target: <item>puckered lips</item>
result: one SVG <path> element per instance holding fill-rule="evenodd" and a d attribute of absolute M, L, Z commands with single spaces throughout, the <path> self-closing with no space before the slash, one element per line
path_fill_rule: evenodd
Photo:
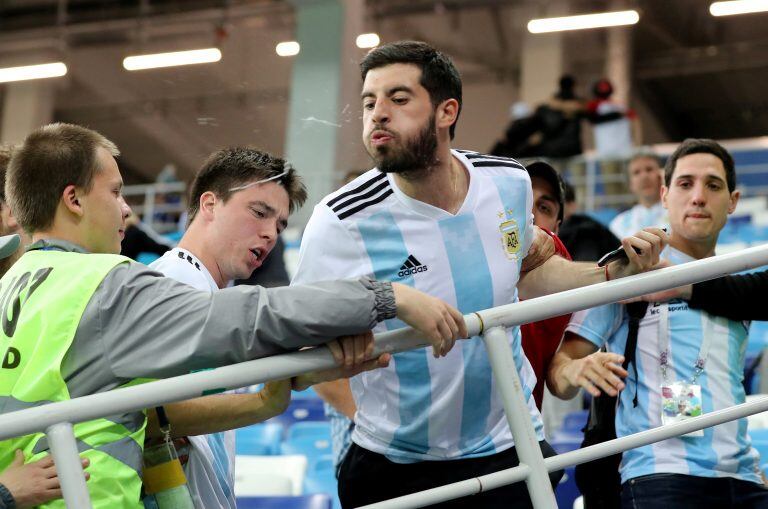
<path fill-rule="evenodd" d="M 372 146 L 380 146 L 385 144 L 391 141 L 395 138 L 394 134 L 389 131 L 381 129 L 377 129 L 372 132 L 370 136 L 370 141 Z"/>

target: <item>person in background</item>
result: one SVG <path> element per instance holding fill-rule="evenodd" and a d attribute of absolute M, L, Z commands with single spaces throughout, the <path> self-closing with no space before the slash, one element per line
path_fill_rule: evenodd
<path fill-rule="evenodd" d="M 559 228 L 564 216 L 565 200 L 564 201 L 565 190 L 563 182 L 558 172 L 546 162 L 536 161 L 525 166 L 530 176 L 533 194 L 533 224 L 552 235 L 557 255 L 571 261 L 571 258 L 567 249 L 557 236 Z M 533 393 L 537 407 L 541 412 L 544 393 L 544 389 L 549 365 L 557 350 L 571 315 L 567 314 L 528 324 L 521 325 L 523 351 L 531 364 L 537 381 Z"/>
<path fill-rule="evenodd" d="M 19 225 L 6 199 L 5 191 L 6 171 L 11 158 L 13 146 L 8 145 L 0 145 L 0 236 L 19 235 L 19 241 L 15 251 L 4 256 L 0 256 L 0 277 L 23 255 L 25 247 L 31 243 L 30 237 Z"/>
<path fill-rule="evenodd" d="M 570 184 L 565 183 L 565 211 L 563 223 L 559 229 L 559 237 L 575 261 L 595 261 L 620 245 L 621 241 L 604 225 L 588 215 L 578 212 L 579 207 L 576 201 L 575 190 Z"/>
<path fill-rule="evenodd" d="M 667 212 L 661 202 L 661 188 L 663 184 L 663 172 L 658 159 L 655 155 L 648 153 L 640 153 L 633 156 L 628 163 L 628 183 L 630 192 L 635 196 L 638 204 L 616 216 L 610 223 L 609 228 L 616 237 L 621 238 L 639 229 L 652 226 L 667 227 Z"/>
<path fill-rule="evenodd" d="M 150 253 L 160 256 L 172 248 L 169 244 L 164 242 L 160 236 L 156 234 L 152 235 L 146 231 L 136 215 L 132 214 L 126 221 L 126 229 L 124 238 L 121 244 L 121 254 L 134 260 L 138 259 L 139 254 L 144 253 Z"/>

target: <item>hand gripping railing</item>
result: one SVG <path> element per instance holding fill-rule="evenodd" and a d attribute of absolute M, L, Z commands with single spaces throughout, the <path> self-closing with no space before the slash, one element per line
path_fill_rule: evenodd
<path fill-rule="evenodd" d="M 709 258 L 652 272 L 473 313 L 465 317 L 470 336 L 483 335 L 521 462 L 516 468 L 376 504 L 377 507 L 417 507 L 487 490 L 526 479 L 534 508 L 556 508 L 553 494 L 546 472 L 611 454 L 768 409 L 768 399 L 734 407 L 660 429 L 653 430 L 551 458 L 543 459 L 530 421 L 521 386 L 502 328 L 531 322 L 666 289 L 706 280 L 768 264 L 768 244 L 721 256 Z M 201 396 L 205 391 L 221 388 L 232 389 L 334 367 L 333 357 L 325 347 L 266 358 L 88 396 L 5 414 L 0 417 L 0 440 L 38 432 L 47 432 L 53 458 L 58 467 L 64 498 L 69 509 L 86 509 L 91 507 L 86 485 L 82 474 L 71 424 Z M 377 351 L 393 353 L 423 347 L 428 343 L 409 328 L 376 335 Z"/>

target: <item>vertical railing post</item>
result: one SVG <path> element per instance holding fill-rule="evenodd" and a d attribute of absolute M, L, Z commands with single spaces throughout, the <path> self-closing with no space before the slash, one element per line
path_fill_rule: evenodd
<path fill-rule="evenodd" d="M 68 509 L 91 509 L 92 505 L 86 483 L 72 425 L 68 423 L 58 423 L 49 427 L 46 431 L 47 438 L 62 490 L 63 498 Z"/>
<path fill-rule="evenodd" d="M 597 176 L 599 163 L 597 159 L 589 156 L 586 160 L 585 177 L 585 204 L 584 209 L 587 211 L 591 211 L 595 210 L 595 203 L 597 180 Z"/>
<path fill-rule="evenodd" d="M 488 354 L 495 381 L 503 403 L 508 422 L 514 438 L 516 450 L 521 464 L 527 464 L 531 469 L 526 481 L 532 504 L 535 509 L 556 509 L 557 505 L 539 444 L 532 421 L 511 348 L 508 343 L 506 331 L 501 327 L 494 327 L 485 332 L 483 338 Z"/>
<path fill-rule="evenodd" d="M 143 220 L 144 224 L 148 225 L 153 228 L 155 228 L 154 219 L 155 204 L 156 198 L 156 194 L 155 185 L 148 185 L 145 192 L 144 209 Z"/>

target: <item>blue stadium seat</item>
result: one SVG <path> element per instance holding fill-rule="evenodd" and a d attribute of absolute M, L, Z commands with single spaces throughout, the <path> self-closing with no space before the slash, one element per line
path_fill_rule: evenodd
<path fill-rule="evenodd" d="M 330 423 L 326 421 L 304 421 L 302 422 L 297 422 L 288 429 L 286 435 L 286 440 L 288 441 L 307 438 L 331 440 L 331 432 Z"/>
<path fill-rule="evenodd" d="M 614 208 L 608 207 L 585 212 L 585 214 L 591 217 L 602 224 L 607 227 L 610 223 L 618 214 L 618 210 Z"/>
<path fill-rule="evenodd" d="M 315 391 L 313 386 L 303 391 L 293 391 L 291 395 L 292 399 L 320 399 L 320 398 Z"/>
<path fill-rule="evenodd" d="M 555 494 L 558 508 L 566 509 L 572 509 L 575 500 L 581 495 L 576 485 L 575 478 L 575 467 L 571 466 L 566 468 L 562 479 L 556 489 Z"/>
<path fill-rule="evenodd" d="M 313 399 L 296 399 L 292 400 L 286 412 L 269 420 L 268 422 L 275 422 L 284 425 L 288 430 L 294 423 L 304 421 L 326 421 L 323 401 L 320 399 Z"/>
<path fill-rule="evenodd" d="M 142 252 L 137 255 L 136 261 L 145 265 L 148 265 L 154 261 L 160 258 L 160 255 L 153 253 L 146 252 Z"/>
<path fill-rule="evenodd" d="M 586 424 L 588 416 L 588 410 L 578 410 L 580 411 L 569 412 L 564 418 L 561 430 L 564 431 L 576 433 L 582 433 L 582 430 Z"/>
<path fill-rule="evenodd" d="M 280 453 L 280 444 L 283 432 L 283 426 L 276 423 L 263 423 L 241 428 L 236 430 L 236 453 L 239 455 L 276 455 Z"/>
<path fill-rule="evenodd" d="M 322 455 L 312 464 L 308 468 L 304 483 L 304 491 L 306 494 L 319 493 L 324 493 L 328 494 L 332 497 L 334 509 L 340 508 L 340 503 L 338 499 L 338 484 L 333 466 L 333 456 L 329 454 Z"/>
<path fill-rule="evenodd" d="M 299 454 L 307 456 L 310 465 L 312 464 L 322 456 L 331 453 L 331 442 L 330 437 L 326 438 L 305 437 L 296 439 L 283 441 L 280 447 L 280 454 L 284 455 Z"/>
<path fill-rule="evenodd" d="M 295 496 L 253 497 L 237 497 L 237 504 L 238 509 L 332 509 L 332 502 L 330 496 L 323 494 L 313 494 L 315 495 Z"/>

